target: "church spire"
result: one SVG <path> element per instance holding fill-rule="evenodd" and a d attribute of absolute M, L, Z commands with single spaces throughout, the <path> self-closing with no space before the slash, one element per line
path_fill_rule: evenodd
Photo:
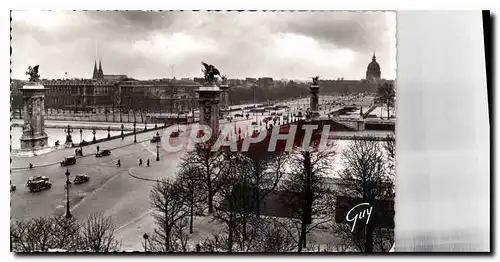
<path fill-rule="evenodd" d="M 373 51 L 372 61 L 375 62 L 376 62 L 376 58 L 375 51 Z"/>
<path fill-rule="evenodd" d="M 95 60 L 94 66 L 92 79 L 98 79 L 98 75 L 99 73 L 97 67 L 97 63 Z"/>
<path fill-rule="evenodd" d="M 99 76 L 101 79 L 104 78 L 103 73 L 101 62 L 100 58 L 99 61 L 99 67 L 98 72 Z"/>

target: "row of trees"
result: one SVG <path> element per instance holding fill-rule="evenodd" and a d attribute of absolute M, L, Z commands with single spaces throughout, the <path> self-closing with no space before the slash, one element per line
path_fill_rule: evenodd
<path fill-rule="evenodd" d="M 154 185 L 150 197 L 157 226 L 150 238 L 143 244 L 151 251 L 175 251 L 282 252 L 310 250 L 320 248 L 308 239 L 319 236 L 332 240 L 329 245 L 322 247 L 321 251 L 388 251 L 393 241 L 393 231 L 376 224 L 367 226 L 361 231 L 350 232 L 351 225 L 334 223 L 336 196 L 346 196 L 358 198 L 371 203 L 380 200 L 394 200 L 394 138 L 390 137 L 384 144 L 375 141 L 353 140 L 343 154 L 339 156 L 331 149 L 262 154 L 242 153 L 221 150 L 216 152 L 211 151 L 210 143 L 198 146 L 196 150 L 187 153 L 183 159 L 175 179 L 163 179 Z M 210 226 L 199 224 L 199 231 L 212 231 L 211 235 L 196 241 L 192 239 L 196 217 L 208 215 L 211 219 Z M 334 157 L 341 157 L 347 166 L 338 174 L 337 179 L 325 179 L 333 173 L 331 164 Z"/>
<path fill-rule="evenodd" d="M 11 251 L 16 252 L 46 252 L 52 249 L 71 251 L 112 252 L 110 251 L 118 251 L 120 247 L 120 243 L 115 237 L 115 227 L 111 218 L 99 213 L 95 213 L 90 215 L 82 221 L 72 218 L 68 219 L 63 216 L 45 217 L 35 218 L 28 220 L 15 221 L 11 222 Z"/>

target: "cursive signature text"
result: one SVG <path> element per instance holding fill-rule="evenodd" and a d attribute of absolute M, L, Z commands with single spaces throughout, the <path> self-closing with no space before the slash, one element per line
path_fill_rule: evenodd
<path fill-rule="evenodd" d="M 369 203 L 360 203 L 349 210 L 349 211 L 346 215 L 346 220 L 349 222 L 353 222 L 351 230 L 351 232 L 353 232 L 355 227 L 358 220 L 358 219 L 361 220 L 367 217 L 366 222 L 366 224 L 368 224 L 373 208 Z"/>

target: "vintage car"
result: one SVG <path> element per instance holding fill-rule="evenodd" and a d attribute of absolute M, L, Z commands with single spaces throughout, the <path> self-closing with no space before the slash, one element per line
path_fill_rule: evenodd
<path fill-rule="evenodd" d="M 73 183 L 76 184 L 80 184 L 85 183 L 89 181 L 89 176 L 82 174 L 78 174 L 80 175 L 76 175 L 74 180 Z"/>
<path fill-rule="evenodd" d="M 95 156 L 98 157 L 109 156 L 111 153 L 111 151 L 107 149 L 105 149 L 101 151 L 96 153 Z"/>
<path fill-rule="evenodd" d="M 51 188 L 51 183 L 45 180 L 37 180 L 28 183 L 28 187 L 31 192 L 37 192 Z"/>
<path fill-rule="evenodd" d="M 171 137 L 179 137 L 180 134 L 179 131 L 175 131 L 171 133 L 170 136 Z"/>
<path fill-rule="evenodd" d="M 149 141 L 152 143 L 156 143 L 161 141 L 161 137 L 159 136 L 155 136 Z"/>
<path fill-rule="evenodd" d="M 39 181 L 49 181 L 49 178 L 44 176 L 33 176 L 28 179 L 27 184 L 28 186 L 31 183 Z"/>
<path fill-rule="evenodd" d="M 237 113 L 233 116 L 236 117 L 243 117 L 243 114 Z"/>
<path fill-rule="evenodd" d="M 10 188 L 10 192 L 12 192 L 16 190 L 16 186 L 11 184 Z"/>
<path fill-rule="evenodd" d="M 63 166 L 73 165 L 76 164 L 76 158 L 73 156 L 68 156 L 64 158 L 63 161 L 61 161 L 60 165 Z"/>

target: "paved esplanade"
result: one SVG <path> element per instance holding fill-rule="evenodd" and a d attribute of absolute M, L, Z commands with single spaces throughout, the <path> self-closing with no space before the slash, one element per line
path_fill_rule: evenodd
<path fill-rule="evenodd" d="M 111 215 L 118 229 L 117 235 L 122 241 L 123 249 L 141 249 L 140 238 L 144 232 L 152 232 L 154 225 L 150 213 L 149 195 L 153 182 L 132 177 L 129 172 L 144 178 L 153 180 L 163 177 L 170 177 L 174 175 L 181 157 L 184 152 L 170 153 L 160 149 L 160 162 L 155 161 L 156 155 L 156 144 L 149 141 L 158 131 L 151 131 L 137 135 L 137 143 L 133 144 L 133 135 L 93 145 L 83 147 L 83 151 L 86 157 L 78 158 L 75 166 L 62 167 L 58 164 L 64 156 L 74 155 L 74 148 L 63 149 L 47 154 L 29 158 L 12 157 L 12 165 L 11 182 L 17 186 L 17 190 L 11 193 L 11 220 L 27 219 L 41 216 L 60 215 L 65 214 L 65 171 L 67 167 L 71 171 L 70 180 L 74 179 L 76 174 L 87 174 L 90 178 L 90 182 L 79 185 L 72 185 L 70 189 L 70 202 L 72 214 L 77 218 L 82 218 L 94 212 L 102 212 L 107 215 Z M 26 186 L 26 182 L 32 175 L 40 175 L 47 176 L 53 184 L 51 189 L 36 193 L 31 193 Z M 97 145 L 102 149 L 112 149 L 111 155 L 99 158 L 94 157 Z M 180 137 L 172 139 L 172 144 L 185 140 L 190 131 L 181 133 Z M 236 128 L 243 127 L 251 123 L 252 119 L 236 122 Z M 221 126 L 226 125 L 234 126 L 234 122 L 221 121 Z M 138 158 L 143 158 L 143 167 L 138 167 Z M 116 167 L 117 158 L 121 160 L 121 168 Z M 151 167 L 146 167 L 146 159 L 150 159 Z M 28 171 L 29 162 L 36 167 Z M 159 130 L 161 136 L 165 130 Z"/>

